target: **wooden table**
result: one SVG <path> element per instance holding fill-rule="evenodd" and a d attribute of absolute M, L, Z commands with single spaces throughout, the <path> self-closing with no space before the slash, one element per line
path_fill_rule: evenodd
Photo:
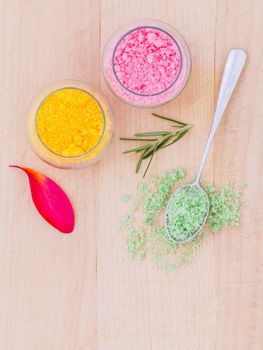
<path fill-rule="evenodd" d="M 1 0 L 1 165 L 0 300 L 0 350 L 188 350 L 259 350 L 263 349 L 263 153 L 263 66 L 262 62 L 263 42 L 263 2 L 259 0 L 176 0 L 132 0 Z M 176 100 L 154 111 L 171 115 L 194 124 L 194 129 L 181 142 L 159 154 L 153 163 L 150 173 L 159 173 L 171 167 L 184 166 L 192 175 L 196 169 L 205 143 L 214 109 L 224 62 L 229 49 L 239 46 L 248 52 L 248 61 L 217 135 L 205 172 L 205 179 L 220 185 L 230 178 L 239 181 L 246 181 L 248 185 L 245 196 L 246 205 L 240 227 L 206 239 L 192 265 L 176 273 L 167 274 L 155 268 L 151 262 L 133 260 L 125 250 L 125 238 L 118 229 L 121 216 L 126 212 L 127 207 L 120 199 L 121 194 L 128 192 L 134 193 L 140 177 L 134 174 L 135 158 L 120 155 L 126 146 L 119 141 L 119 137 L 138 131 L 157 129 L 163 126 L 163 122 L 152 118 L 149 110 L 137 109 L 125 105 L 111 94 L 102 77 L 100 63 L 101 53 L 107 39 L 119 26 L 130 20 L 143 17 L 161 19 L 176 27 L 184 36 L 189 44 L 193 61 L 192 75 L 186 89 Z M 110 100 L 115 112 L 116 129 L 115 138 L 107 155 L 101 162 L 87 169 L 75 171 L 64 171 L 50 167 L 37 158 L 29 148 L 25 133 L 27 108 L 34 95 L 52 82 L 69 78 L 83 80 L 97 85 Z M 22 173 L 7 167 L 11 163 L 29 166 L 50 176 L 63 186 L 72 199 L 76 212 L 76 228 L 74 234 L 65 236 L 52 229 L 36 212 L 31 201 L 27 179 Z"/>

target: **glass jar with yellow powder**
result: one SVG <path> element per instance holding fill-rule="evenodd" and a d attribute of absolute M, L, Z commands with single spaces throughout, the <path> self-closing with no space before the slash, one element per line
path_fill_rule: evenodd
<path fill-rule="evenodd" d="M 112 115 L 110 107 L 105 98 L 94 88 L 84 82 L 76 81 L 64 81 L 55 84 L 43 91 L 33 102 L 30 108 L 28 129 L 30 144 L 37 155 L 46 162 L 54 166 L 61 168 L 79 168 L 88 165 L 100 159 L 108 147 L 112 137 L 113 128 L 111 116 Z"/>

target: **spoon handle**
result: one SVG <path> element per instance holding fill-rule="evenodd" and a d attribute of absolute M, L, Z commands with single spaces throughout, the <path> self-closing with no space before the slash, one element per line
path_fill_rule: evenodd
<path fill-rule="evenodd" d="M 217 129 L 230 98 L 236 85 L 240 75 L 245 63 L 247 55 L 243 50 L 239 49 L 232 49 L 229 54 L 226 62 L 222 79 L 219 94 L 213 121 L 205 149 L 202 158 L 198 172 L 196 176 L 195 183 L 198 184 L 204 168 L 207 158 L 209 152 Z"/>

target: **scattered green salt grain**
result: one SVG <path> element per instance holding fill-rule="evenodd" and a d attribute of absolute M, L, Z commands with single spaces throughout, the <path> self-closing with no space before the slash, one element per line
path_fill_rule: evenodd
<path fill-rule="evenodd" d="M 175 241 L 179 242 L 183 242 L 187 240 L 193 236 L 201 227 L 208 213 L 209 205 L 206 194 L 198 186 L 195 185 L 183 187 L 174 193 L 171 197 L 168 204 L 167 209 L 167 229 L 170 235 Z"/>
<path fill-rule="evenodd" d="M 130 230 L 130 229 L 135 221 L 135 218 L 131 215 L 127 215 L 121 222 L 120 226 L 120 230 L 124 230 L 125 229 Z"/>
<path fill-rule="evenodd" d="M 153 225 L 155 221 L 156 215 L 166 206 L 170 193 L 171 189 L 174 185 L 174 183 L 178 181 L 184 177 L 184 173 L 183 169 L 178 169 L 172 172 L 165 172 L 163 176 L 159 177 L 155 177 L 151 178 L 148 182 L 142 181 L 139 185 L 138 199 L 141 204 L 142 209 L 143 213 L 143 220 L 146 224 Z"/>
<path fill-rule="evenodd" d="M 135 227 L 137 228 L 132 228 L 132 230 L 128 233 L 127 242 L 127 247 L 132 256 L 135 256 L 139 250 L 141 250 L 146 240 L 145 234 L 143 229 L 139 227 Z M 141 254 L 143 253 L 142 251 Z"/>
<path fill-rule="evenodd" d="M 165 226 L 160 227 L 152 227 L 147 236 L 146 249 L 146 254 L 148 254 L 151 260 L 158 266 L 168 272 L 176 271 L 178 269 L 182 267 L 190 264 L 194 255 L 203 239 L 205 235 L 204 233 L 201 234 L 196 238 L 189 242 L 182 244 L 178 244 L 171 240 L 167 234 Z"/>
<path fill-rule="evenodd" d="M 139 183 L 135 201 L 132 203 L 128 214 L 121 223 L 121 230 L 126 233 L 126 240 L 127 248 L 131 256 L 143 259 L 148 258 L 154 262 L 157 266 L 167 272 L 172 272 L 177 270 L 190 264 L 208 233 L 218 232 L 225 228 L 237 225 L 240 219 L 240 210 L 242 206 L 242 187 L 237 188 L 230 182 L 221 188 L 217 190 L 212 184 L 205 187 L 210 203 L 210 209 L 207 221 L 206 229 L 201 232 L 191 241 L 184 243 L 177 243 L 171 239 L 167 232 L 164 224 L 165 220 L 165 211 L 170 195 L 186 181 L 184 172 L 181 168 L 177 170 L 165 173 L 159 177 L 153 177 Z"/>
<path fill-rule="evenodd" d="M 121 200 L 125 202 L 128 202 L 130 200 L 131 196 L 130 194 L 125 194 L 121 196 Z"/>
<path fill-rule="evenodd" d="M 227 227 L 232 227 L 238 225 L 240 220 L 240 210 L 243 204 L 242 197 L 242 186 L 236 189 L 231 182 L 230 182 L 222 187 L 220 191 L 216 191 L 215 186 L 211 185 L 206 186 L 206 191 L 208 195 L 210 203 L 210 209 L 208 219 L 208 225 L 212 232 L 216 233 Z"/>

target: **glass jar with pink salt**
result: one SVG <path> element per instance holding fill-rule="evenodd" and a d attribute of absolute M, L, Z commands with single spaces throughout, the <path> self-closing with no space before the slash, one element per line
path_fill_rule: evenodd
<path fill-rule="evenodd" d="M 148 107 L 158 106 L 168 102 L 176 97 L 184 88 L 188 80 L 191 69 L 191 61 L 189 49 L 183 38 L 177 31 L 167 24 L 163 22 L 154 20 L 140 20 L 129 24 L 121 28 L 110 38 L 105 47 L 103 55 L 103 71 L 106 82 L 112 91 L 120 98 L 127 103 L 135 106 Z"/>

